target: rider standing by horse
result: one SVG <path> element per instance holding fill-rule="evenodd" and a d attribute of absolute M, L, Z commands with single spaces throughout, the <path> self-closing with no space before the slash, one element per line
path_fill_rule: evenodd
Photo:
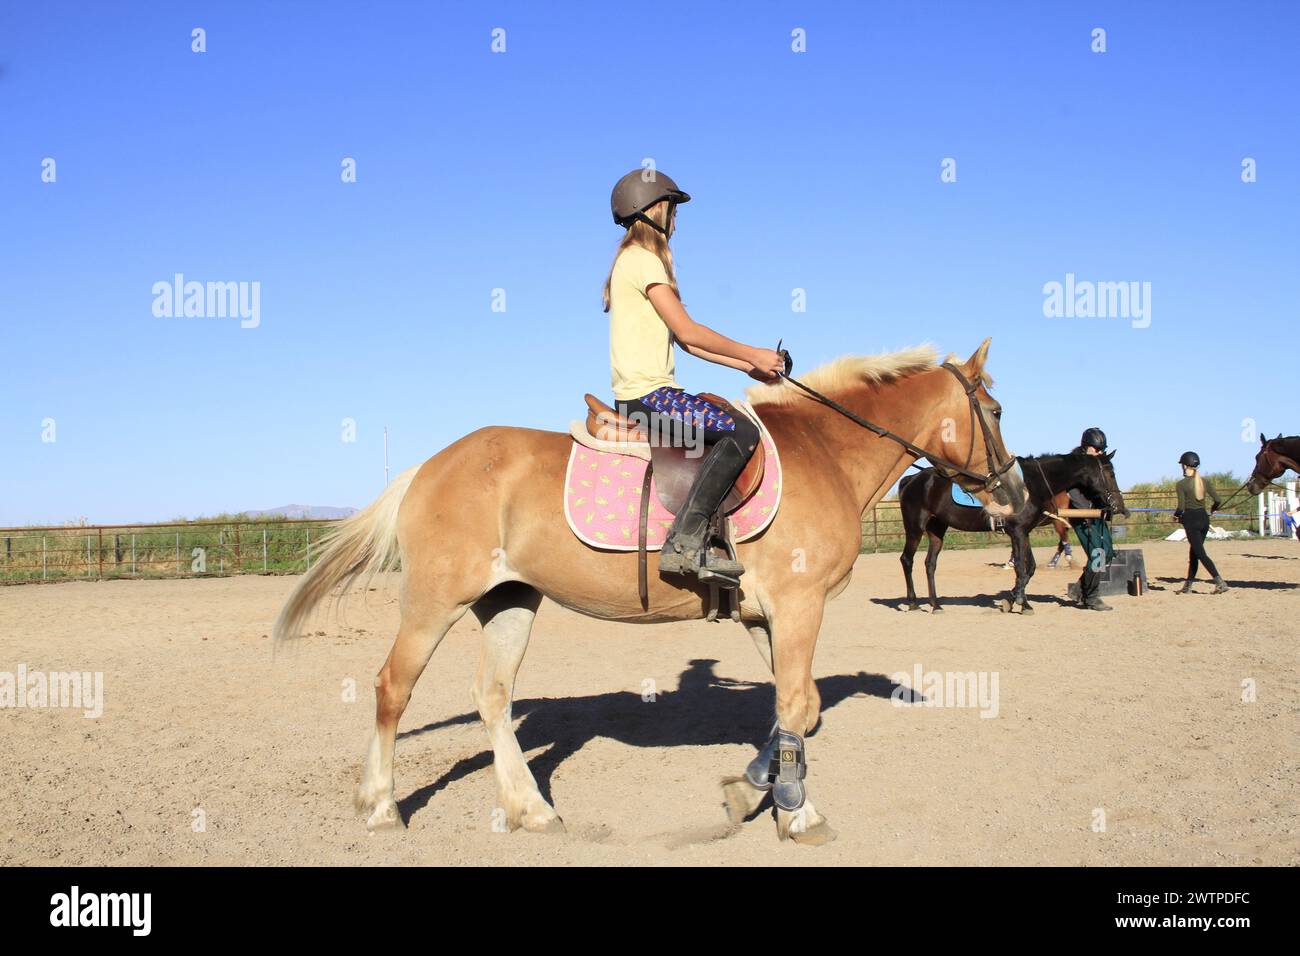
<path fill-rule="evenodd" d="M 1070 522 L 1084 551 L 1084 567 L 1078 582 L 1070 588 L 1072 594 L 1077 592 L 1077 606 L 1082 609 L 1108 611 L 1113 609 L 1099 597 L 1100 572 L 1114 557 L 1114 547 L 1107 522 L 1108 514 L 1099 518 L 1073 518 Z M 1079 445 L 1073 452 L 1097 456 L 1105 455 L 1107 447 L 1106 435 L 1100 428 L 1091 427 L 1083 432 Z M 1086 495 L 1076 489 L 1069 492 L 1071 507 L 1085 509 L 1093 507 Z"/>
<path fill-rule="evenodd" d="M 709 450 L 660 552 L 660 573 L 689 574 L 734 587 L 745 568 L 736 560 L 714 553 L 708 540 L 710 520 L 753 453 L 761 437 L 757 426 L 744 415 L 737 415 L 702 396 L 685 392 L 675 381 L 674 342 L 698 358 L 743 371 L 761 382 L 776 381 L 785 367 L 784 358 L 774 350 L 749 346 L 731 339 L 692 319 L 680 301 L 669 240 L 674 233 L 677 206 L 691 199 L 670 177 L 653 169 L 637 169 L 623 176 L 615 186 L 610 200 L 614 221 L 626 229 L 605 285 L 603 306 L 610 316 L 610 354 L 614 400 L 622 414 L 647 422 L 650 436 L 670 435 L 674 445 L 699 441 Z"/>
<path fill-rule="evenodd" d="M 1185 476 L 1176 484 L 1177 498 L 1177 509 L 1174 514 L 1175 519 L 1182 523 L 1189 546 L 1189 562 L 1186 583 L 1176 594 L 1192 593 L 1192 588 L 1199 566 L 1203 564 L 1208 573 L 1212 576 L 1215 586 L 1214 595 L 1226 592 L 1229 588 L 1205 550 L 1204 544 L 1209 527 L 1209 514 L 1220 509 L 1221 503 L 1213 488 L 1206 483 L 1199 473 L 1200 461 L 1199 455 L 1193 451 L 1187 451 L 1178 460 Z M 1207 496 L 1211 506 L 1206 508 Z"/>
<path fill-rule="evenodd" d="M 1110 457 L 1087 455 L 1075 451 L 1068 455 L 1050 455 L 1016 458 L 1026 491 L 1026 503 L 1018 512 L 1002 516 L 1003 531 L 1011 538 L 1016 579 L 1010 595 L 1002 600 L 1003 611 L 1033 613 L 1025 591 L 1037 568 L 1028 536 L 1052 509 L 1065 510 L 1069 492 L 1077 489 L 1089 506 L 1125 514 L 1129 513 L 1114 478 Z M 927 468 L 900 480 L 898 498 L 906 538 L 900 559 L 907 589 L 906 610 L 919 609 L 912 577 L 913 560 L 923 534 L 930 538 L 925 565 L 932 612 L 941 612 L 935 580 L 938 559 L 948 528 L 966 531 L 989 530 L 990 516 L 985 509 L 962 502 L 951 478 L 941 475 L 936 468 Z M 1061 519 L 1052 519 L 1067 530 L 1069 526 Z"/>

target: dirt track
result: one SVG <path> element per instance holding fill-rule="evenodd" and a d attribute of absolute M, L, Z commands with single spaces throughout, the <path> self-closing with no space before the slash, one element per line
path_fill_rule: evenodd
<path fill-rule="evenodd" d="M 1186 545 L 1161 542 L 1144 546 L 1156 589 L 1141 599 L 1116 598 L 1113 614 L 1082 613 L 1057 603 L 1072 574 L 1042 568 L 1031 589 L 1039 611 L 1028 620 L 1000 615 L 980 593 L 1003 588 L 1009 573 L 994 568 L 1007 549 L 945 553 L 938 578 L 949 609 L 940 617 L 894 610 L 902 586 L 896 555 L 863 556 L 848 591 L 829 606 L 814 667 L 824 702 L 824 724 L 809 742 L 810 792 L 841 838 L 823 849 L 779 844 L 767 813 L 736 829 L 726 826 L 717 780 L 742 768 L 769 724 L 772 695 L 760 660 L 744 631 L 733 623 L 641 628 L 596 622 L 545 603 L 517 686 L 516 726 L 533 771 L 569 827 L 565 837 L 493 832 L 491 753 L 467 693 L 477 655 L 477 624 L 468 614 L 438 650 L 404 718 L 397 753 L 397 794 L 409 831 L 369 836 L 351 810 L 351 796 L 372 717 L 372 680 L 397 626 L 396 603 L 388 591 L 349 603 L 342 623 L 322 618 L 318 635 L 273 658 L 269 626 L 294 577 L 69 584 L 0 588 L 0 669 L 103 671 L 106 705 L 98 720 L 67 709 L 0 710 L 0 863 L 453 864 L 1204 864 L 1300 864 L 1300 690 L 1297 686 L 1300 548 L 1290 541 L 1209 543 L 1234 589 L 1228 596 L 1175 596 L 1167 580 L 1184 570 Z M 923 670 L 998 673 L 999 710 L 991 720 L 973 708 L 893 707 L 891 674 Z M 193 833 L 191 811 L 206 813 L 206 832 Z M 1255 680 L 1257 702 L 1241 701 L 1246 679 Z M 346 679 L 356 681 L 356 703 L 342 700 Z M 657 701 L 641 700 L 646 680 L 656 682 Z M 1105 832 L 1092 829 L 1097 807 L 1105 810 Z"/>

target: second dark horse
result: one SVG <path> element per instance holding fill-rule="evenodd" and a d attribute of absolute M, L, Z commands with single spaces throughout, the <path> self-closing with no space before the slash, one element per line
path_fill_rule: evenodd
<path fill-rule="evenodd" d="M 1037 567 L 1029 542 L 1029 533 L 1045 520 L 1057 493 L 1074 490 L 1082 492 L 1095 507 L 1110 513 L 1128 514 L 1111 467 L 1112 455 L 1094 456 L 1083 453 L 1018 458 L 1029 500 L 1021 511 L 1003 520 L 1004 527 L 1011 541 L 1016 573 L 1015 587 L 1001 605 L 1005 612 L 1019 607 L 1022 613 L 1032 613 L 1024 592 Z M 931 610 L 941 611 L 936 592 L 935 571 L 946 531 L 951 527 L 964 531 L 990 531 L 990 517 L 982 508 L 959 505 L 952 499 L 952 481 L 928 467 L 899 481 L 899 502 L 907 540 L 900 558 L 906 582 L 908 611 L 920 608 L 912 579 L 913 560 L 923 533 L 929 536 L 926 569 Z"/>

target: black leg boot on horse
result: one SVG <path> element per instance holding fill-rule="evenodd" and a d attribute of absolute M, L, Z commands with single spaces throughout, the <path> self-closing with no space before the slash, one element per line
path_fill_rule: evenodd
<path fill-rule="evenodd" d="M 714 552 L 711 528 L 713 519 L 728 492 L 746 465 L 752 452 L 746 452 L 734 438 L 724 436 L 714 444 L 696 476 L 684 503 L 678 511 L 668 537 L 661 551 L 659 569 L 661 573 L 678 574 L 696 574 L 701 581 L 708 581 L 730 588 L 737 587 L 745 568 L 739 562 Z"/>

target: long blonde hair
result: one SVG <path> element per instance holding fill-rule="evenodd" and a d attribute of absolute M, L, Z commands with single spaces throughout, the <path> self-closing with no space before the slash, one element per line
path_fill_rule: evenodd
<path fill-rule="evenodd" d="M 631 245 L 639 245 L 656 255 L 663 264 L 674 292 L 680 295 L 676 280 L 673 258 L 667 235 L 640 220 L 634 220 L 620 241 L 614 259 L 615 263 L 624 250 Z M 646 215 L 665 229 L 671 230 L 671 224 L 675 219 L 675 204 L 664 199 L 644 210 Z M 603 310 L 608 313 L 611 303 L 611 287 L 613 262 L 603 290 Z"/>
<path fill-rule="evenodd" d="M 1199 473 L 1199 469 L 1195 468 L 1189 468 L 1191 473 L 1189 477 L 1195 478 L 1194 487 L 1197 500 L 1205 498 L 1205 484 L 1204 480 Z"/>

